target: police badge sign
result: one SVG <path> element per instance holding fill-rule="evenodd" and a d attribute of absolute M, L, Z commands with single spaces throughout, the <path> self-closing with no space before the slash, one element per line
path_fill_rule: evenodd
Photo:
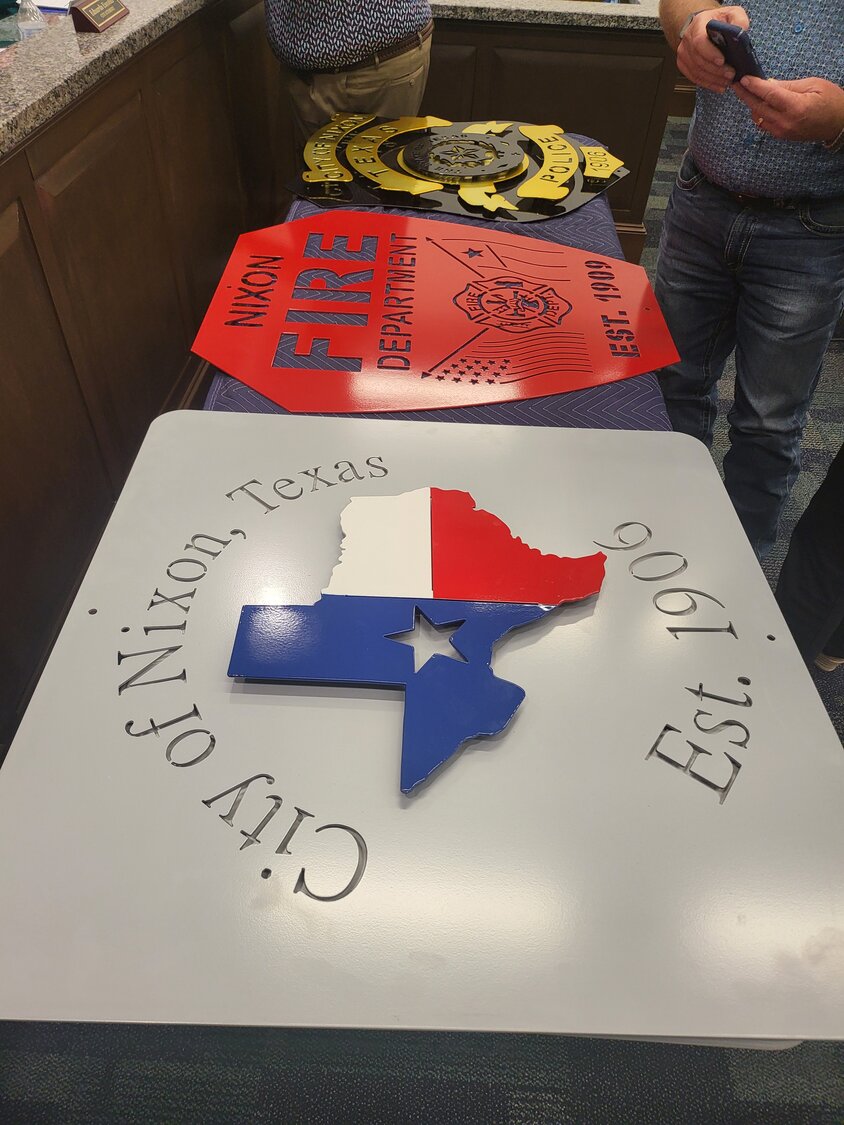
<path fill-rule="evenodd" d="M 601 145 L 574 138 L 556 124 L 540 125 L 514 121 L 454 122 L 432 116 L 406 117 L 388 121 L 365 114 L 337 114 L 306 141 L 300 175 L 290 186 L 295 193 L 320 204 L 414 208 L 495 220 L 530 222 L 570 212 L 617 182 L 628 173 L 622 162 Z"/>
<path fill-rule="evenodd" d="M 601 384 L 652 371 L 678 358 L 644 271 L 638 266 L 531 239 L 424 219 L 346 211 L 327 213 L 246 234 L 239 239 L 192 348 L 197 354 L 290 411 L 354 413 L 457 407 L 535 398 Z"/>

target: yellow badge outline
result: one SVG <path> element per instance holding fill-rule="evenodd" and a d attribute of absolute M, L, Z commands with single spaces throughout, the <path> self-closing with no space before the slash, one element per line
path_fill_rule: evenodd
<path fill-rule="evenodd" d="M 517 195 L 521 198 L 531 198 L 544 199 L 554 202 L 560 201 L 570 194 L 571 189 L 567 184 L 574 176 L 579 167 L 579 159 L 577 149 L 569 142 L 560 126 L 552 125 L 522 125 L 518 129 L 526 138 L 538 146 L 542 153 L 542 164 L 536 173 L 517 188 Z M 572 164 L 561 173 L 554 169 L 561 159 L 569 160 Z M 553 136 L 549 138 L 549 131 L 553 131 Z M 552 143 L 555 147 L 553 152 L 550 147 Z"/>
<path fill-rule="evenodd" d="M 469 124 L 462 130 L 462 134 L 502 134 L 515 123 L 511 121 L 502 122 L 494 121 L 486 122 L 473 122 Z"/>
<path fill-rule="evenodd" d="M 589 179 L 608 180 L 624 165 L 623 161 L 614 156 L 604 146 L 591 146 L 581 145 L 580 149 L 584 156 L 584 163 L 583 173 L 584 177 Z M 605 162 L 605 167 L 599 166 Z"/>
<path fill-rule="evenodd" d="M 401 117 L 370 128 L 351 137 L 344 151 L 345 158 L 350 167 L 359 175 L 378 185 L 382 190 L 403 192 L 413 195 L 419 195 L 442 189 L 444 185 L 439 181 L 420 179 L 416 175 L 410 176 L 394 170 L 384 163 L 379 152 L 381 145 L 401 134 L 423 131 L 433 127 L 450 125 L 448 121 L 435 117 Z M 378 166 L 380 170 L 369 169 L 366 165 Z"/>
<path fill-rule="evenodd" d="M 302 179 L 309 183 L 324 183 L 353 182 L 353 174 L 339 160 L 337 153 L 338 144 L 361 126 L 367 125 L 375 119 L 375 115 L 353 114 L 334 114 L 332 119 L 309 137 L 304 147 L 303 158 L 308 170 L 302 173 Z M 325 144 L 325 152 L 316 153 L 317 148 L 321 148 Z"/>
<path fill-rule="evenodd" d="M 492 212 L 499 210 L 517 210 L 517 206 L 502 195 L 495 191 L 496 186 L 495 182 L 485 182 L 469 184 L 461 183 L 458 190 L 458 194 L 461 200 L 468 205 L 476 207 L 482 207 L 486 210 Z"/>

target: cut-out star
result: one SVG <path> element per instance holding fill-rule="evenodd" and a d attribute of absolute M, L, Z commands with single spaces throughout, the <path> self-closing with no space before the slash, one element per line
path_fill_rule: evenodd
<path fill-rule="evenodd" d="M 415 613 L 415 624 L 413 629 L 393 634 L 388 634 L 388 638 L 413 649 L 414 657 L 414 672 L 418 672 L 433 656 L 439 655 L 465 663 L 466 659 L 452 643 L 453 636 L 466 621 L 460 620 L 439 625 L 434 625 L 417 606 Z"/>
<path fill-rule="evenodd" d="M 465 251 L 466 256 L 473 258 L 478 256 L 482 256 L 482 251 L 470 248 Z"/>

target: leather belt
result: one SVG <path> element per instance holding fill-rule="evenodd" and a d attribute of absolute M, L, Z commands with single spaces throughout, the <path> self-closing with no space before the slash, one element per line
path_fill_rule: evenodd
<path fill-rule="evenodd" d="M 308 81 L 312 75 L 327 74 L 339 74 L 375 66 L 382 62 L 399 56 L 411 49 L 422 44 L 433 33 L 433 21 L 429 21 L 426 26 L 419 30 L 359 61 L 343 66 L 327 68 L 320 68 L 307 71 L 294 70 L 295 75 L 304 81 Z"/>
<path fill-rule="evenodd" d="M 754 207 L 761 210 L 791 210 L 796 209 L 805 201 L 798 199 L 763 197 L 742 193 L 726 192 L 734 201 L 745 207 Z"/>
<path fill-rule="evenodd" d="M 761 196 L 745 193 L 734 192 L 713 183 L 716 188 L 742 207 L 751 207 L 761 210 L 794 210 L 801 206 L 806 200 L 795 198 L 778 198 Z"/>

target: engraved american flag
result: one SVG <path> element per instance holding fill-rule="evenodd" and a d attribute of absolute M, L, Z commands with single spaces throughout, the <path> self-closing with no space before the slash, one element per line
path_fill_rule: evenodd
<path fill-rule="evenodd" d="M 585 334 L 572 332 L 562 332 L 557 329 L 538 329 L 526 335 L 515 337 L 510 333 L 486 329 L 423 374 L 423 378 L 433 377 L 440 381 L 467 382 L 474 384 L 504 384 L 561 371 L 573 374 L 591 373 L 592 367 Z"/>

